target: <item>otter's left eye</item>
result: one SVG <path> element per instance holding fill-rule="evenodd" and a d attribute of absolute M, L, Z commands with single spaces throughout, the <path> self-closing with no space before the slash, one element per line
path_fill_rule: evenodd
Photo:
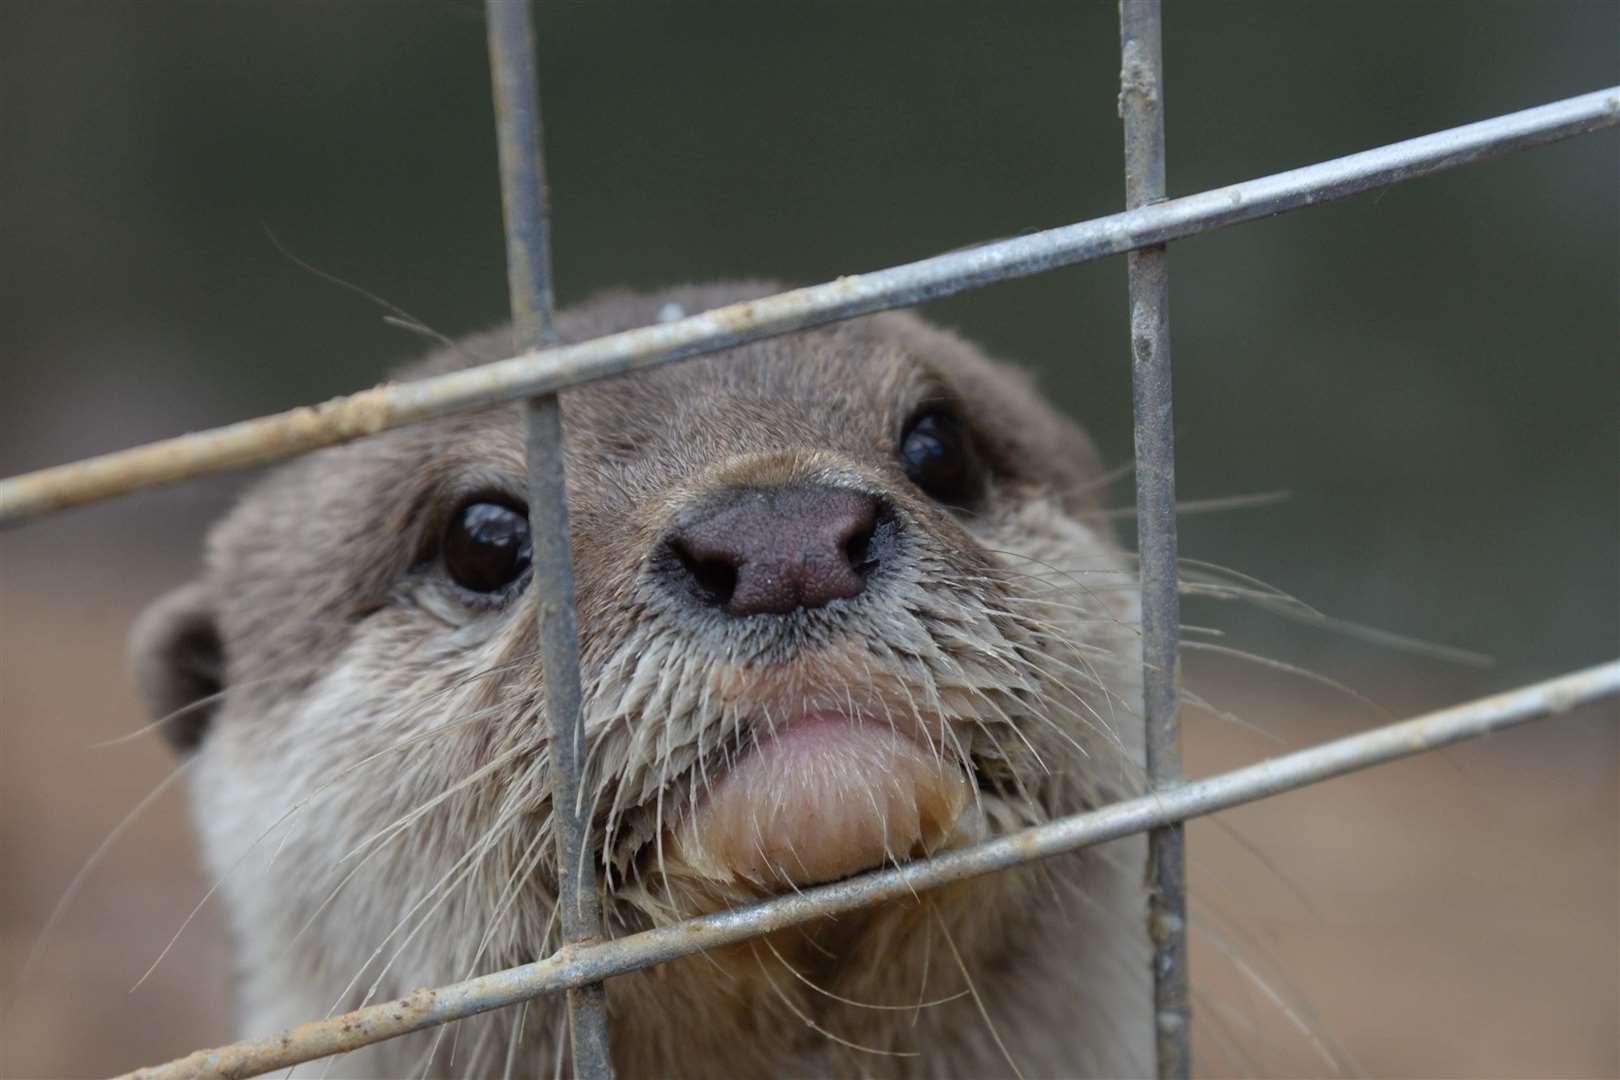
<path fill-rule="evenodd" d="M 497 593 L 518 579 L 528 568 L 532 556 L 528 518 L 517 509 L 499 503 L 478 501 L 464 506 L 455 516 L 444 538 L 443 555 L 446 569 L 457 584 L 475 593 Z"/>
<path fill-rule="evenodd" d="M 969 434 L 960 420 L 951 413 L 941 409 L 919 413 L 908 424 L 900 441 L 898 457 L 908 477 L 921 489 L 935 499 L 950 506 L 964 508 L 974 503 L 982 491 L 983 471 Z"/>

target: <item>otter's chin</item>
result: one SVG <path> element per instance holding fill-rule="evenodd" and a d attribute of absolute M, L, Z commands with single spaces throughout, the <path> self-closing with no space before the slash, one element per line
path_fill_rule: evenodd
<path fill-rule="evenodd" d="M 672 833 L 670 854 L 697 878 L 770 892 L 834 880 L 871 868 L 924 855 L 951 844 L 973 791 L 967 774 L 936 745 L 926 745 L 923 734 L 904 731 L 882 719 L 855 717 L 832 711 L 814 711 L 775 726 L 719 777 Z"/>

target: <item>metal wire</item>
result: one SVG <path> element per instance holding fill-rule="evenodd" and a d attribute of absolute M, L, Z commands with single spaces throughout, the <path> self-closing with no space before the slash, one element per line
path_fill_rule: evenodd
<path fill-rule="evenodd" d="M 585 742 L 576 605 L 563 448 L 563 427 L 559 399 L 554 391 L 527 401 L 527 464 L 532 553 L 547 718 L 551 809 L 558 861 L 558 907 L 562 940 L 568 945 L 602 938 L 601 908 L 589 838 L 589 818 L 579 796 Z M 487 0 L 486 9 L 506 234 L 507 263 L 515 345 L 521 349 L 542 349 L 555 343 L 548 226 L 535 45 L 529 0 Z M 569 988 L 567 1004 L 575 1076 L 585 1080 L 610 1080 L 612 1074 L 604 986 L 595 983 Z"/>
<path fill-rule="evenodd" d="M 551 392 L 564 387 L 878 310 L 905 306 L 984 285 L 1156 244 L 1381 187 L 1620 123 L 1619 86 L 1227 187 L 773 296 L 569 346 L 534 351 L 503 361 L 411 383 L 383 386 L 319 404 L 0 480 L 0 525 L 148 487 L 267 462 L 447 414 Z"/>
<path fill-rule="evenodd" d="M 910 899 L 915 893 L 1073 851 L 1185 819 L 1202 816 L 1553 715 L 1620 692 L 1619 660 L 1365 732 L 922 860 L 601 943 L 567 947 L 543 960 L 296 1027 L 279 1034 L 206 1050 L 125 1076 L 150 1080 L 254 1076 L 528 1000 L 543 994 L 580 987 L 675 959 L 869 905 Z"/>
<path fill-rule="evenodd" d="M 1128 260 L 1139 566 L 1140 572 L 1146 761 L 1151 790 L 1166 793 L 1182 782 L 1178 700 L 1180 619 L 1170 339 L 1168 253 L 1163 244 L 1132 250 Z M 1149 935 L 1153 946 L 1154 1014 L 1157 1075 L 1163 1080 L 1183 1080 L 1190 1075 L 1190 1030 L 1184 832 L 1179 821 L 1150 832 L 1147 874 Z M 1130 210 L 1162 201 L 1166 195 L 1163 77 L 1160 0 L 1120 0 L 1121 88 L 1119 103 L 1124 129 L 1126 205 Z"/>
<path fill-rule="evenodd" d="M 535 53 L 528 0 L 486 0 L 499 144 L 516 358 L 409 384 L 381 387 L 328 402 L 0 481 L 0 525 L 163 483 L 276 460 L 398 426 L 506 401 L 527 399 L 530 518 L 551 752 L 552 809 L 557 827 L 563 948 L 544 960 L 212 1050 L 128 1075 L 144 1077 L 249 1076 L 338 1053 L 561 990 L 568 993 L 575 1076 L 611 1078 L 603 980 L 724 944 L 1148 830 L 1159 1076 L 1186 1077 L 1189 1070 L 1182 821 L 1558 712 L 1620 690 L 1620 661 L 1191 783 L 1182 783 L 1176 709 L 1179 598 L 1177 588 L 1166 242 L 1620 123 L 1620 88 L 1613 88 L 1181 199 L 1165 202 L 1159 0 L 1121 0 L 1121 116 L 1125 123 L 1127 208 L 1123 213 L 786 293 L 566 347 L 555 347 Z M 1120 252 L 1132 252 L 1129 263 L 1150 793 L 1137 798 L 946 854 L 611 941 L 605 940 L 579 786 L 583 741 L 578 642 L 558 390 L 578 383 Z"/>

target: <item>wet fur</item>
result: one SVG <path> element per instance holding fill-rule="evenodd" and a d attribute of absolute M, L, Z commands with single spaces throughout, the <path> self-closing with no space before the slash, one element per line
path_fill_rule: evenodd
<path fill-rule="evenodd" d="M 846 705 L 846 687 L 870 709 L 918 710 L 952 719 L 940 767 L 970 769 L 980 780 L 967 841 L 1108 801 L 1134 788 L 1139 772 L 1136 588 L 1097 505 L 1099 468 L 1086 437 L 1047 407 L 1021 377 L 910 314 L 891 313 L 564 392 L 594 828 L 608 885 L 608 933 L 619 935 L 760 895 L 693 877 L 658 841 L 729 757 L 770 734 L 771 709 Z M 522 410 L 508 406 L 391 433 L 295 461 L 260 484 L 213 533 L 202 579 L 155 608 L 138 631 L 137 668 L 160 716 L 219 686 L 220 701 L 171 733 L 195 748 L 194 813 L 238 943 L 244 1033 L 264 1033 L 337 1010 L 533 959 L 555 948 L 554 863 L 533 591 L 483 611 L 460 598 L 433 565 L 433 544 L 458 501 L 480 491 L 524 499 Z M 617 1064 L 623 1075 L 991 1075 L 1010 1071 L 998 1041 L 1027 1076 L 1146 1074 L 1151 1034 L 1139 839 L 612 980 L 607 986 Z M 901 553 L 860 597 L 778 619 L 730 620 L 677 605 L 649 574 L 650 556 L 678 508 L 719 487 L 806 482 L 861 488 L 893 499 L 902 520 Z M 549 1075 L 557 1063 L 561 1003 L 548 1000 L 382 1045 L 339 1061 L 334 1075 L 492 1074 Z M 986 504 L 974 515 L 946 511 L 910 486 L 893 458 L 901 426 L 920 401 L 955 399 L 995 474 Z M 695 311 L 774 290 L 765 283 L 606 296 L 561 318 L 564 341 L 651 323 L 667 302 Z M 511 353 L 500 333 L 470 340 L 403 373 L 411 378 Z"/>

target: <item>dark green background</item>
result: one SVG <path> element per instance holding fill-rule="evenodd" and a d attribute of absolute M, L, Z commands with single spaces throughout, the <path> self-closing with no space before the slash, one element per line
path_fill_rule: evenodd
<path fill-rule="evenodd" d="M 1284 505 L 1186 519 L 1182 552 L 1265 578 L 1335 615 L 1497 656 L 1496 668 L 1475 673 L 1259 616 L 1221 615 L 1246 643 L 1386 692 L 1394 706 L 1545 675 L 1616 654 L 1620 519 L 1616 367 L 1620 309 L 1619 142 L 1614 131 L 1179 244 L 1171 252 L 1181 494 L 1188 500 L 1286 488 Z M 475 2 L 10 0 L 0 8 L 0 379 L 0 470 L 8 473 L 367 386 L 419 346 L 366 301 L 292 264 L 265 236 L 454 335 L 501 319 L 506 298 L 481 6 Z M 935 3 L 542 3 L 539 24 L 559 294 L 565 303 L 607 286 L 747 275 L 810 282 L 1113 211 L 1122 206 L 1115 8 L 1112 3 Z M 1171 194 L 1193 192 L 1620 82 L 1620 9 L 1614 2 L 1231 2 L 1168 0 L 1166 104 Z M 1111 462 L 1130 456 L 1124 260 L 1113 259 L 931 305 L 927 313 L 1038 371 L 1053 396 L 1095 433 Z M 155 566 L 153 590 L 182 575 L 235 479 L 145 495 L 55 518 L 5 538 L 7 572 L 70 577 L 83 558 Z"/>

